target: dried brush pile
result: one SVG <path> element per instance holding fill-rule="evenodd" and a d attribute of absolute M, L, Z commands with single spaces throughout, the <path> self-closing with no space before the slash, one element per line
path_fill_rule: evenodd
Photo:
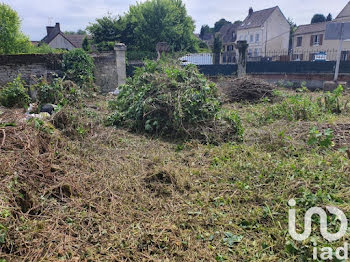
<path fill-rule="evenodd" d="M 225 95 L 227 102 L 258 102 L 263 99 L 266 98 L 270 99 L 274 97 L 274 91 L 277 87 L 263 80 L 247 77 L 241 77 L 243 78 L 228 79 L 220 83 L 220 87 Z"/>

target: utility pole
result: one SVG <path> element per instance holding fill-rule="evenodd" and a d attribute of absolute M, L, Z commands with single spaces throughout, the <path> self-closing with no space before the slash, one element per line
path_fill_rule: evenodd
<path fill-rule="evenodd" d="M 339 74 L 340 63 L 341 59 L 342 48 L 344 39 L 343 38 L 344 29 L 344 25 L 342 22 L 341 27 L 341 31 L 339 43 L 337 57 L 335 73 L 334 77 L 334 81 L 337 82 Z"/>

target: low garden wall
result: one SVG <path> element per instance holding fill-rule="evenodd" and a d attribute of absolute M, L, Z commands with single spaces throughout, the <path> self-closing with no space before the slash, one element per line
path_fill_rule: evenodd
<path fill-rule="evenodd" d="M 20 74 L 22 79 L 28 84 L 34 84 L 36 79 L 43 77 L 47 79 L 50 79 L 52 75 L 56 74 L 60 76 L 62 75 L 62 66 L 63 54 L 23 54 L 19 55 L 0 55 L 0 87 L 15 79 Z M 100 86 L 102 92 L 108 92 L 113 91 L 121 84 L 125 81 L 125 61 L 124 50 L 117 50 L 111 52 L 91 54 L 95 64 L 95 81 L 98 86 Z"/>
<path fill-rule="evenodd" d="M 0 55 L 0 86 L 4 85 L 16 78 L 20 74 L 23 80 L 30 84 L 34 82 L 35 78 L 43 77 L 48 78 L 53 74 L 60 74 L 62 67 L 62 63 L 61 63 L 63 56 L 60 54 L 26 54 L 22 55 Z"/>

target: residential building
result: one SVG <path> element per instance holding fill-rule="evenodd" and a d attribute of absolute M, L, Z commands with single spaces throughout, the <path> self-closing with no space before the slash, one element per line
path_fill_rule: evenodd
<path fill-rule="evenodd" d="M 328 23 L 339 22 L 350 22 L 350 1 L 333 21 L 325 22 L 303 25 L 299 26 L 293 36 L 293 61 L 304 61 L 327 60 L 332 61 L 336 60 L 339 43 L 339 41 L 335 40 L 325 40 L 325 35 L 326 27 Z M 350 42 L 348 41 L 343 42 L 342 60 L 350 60 Z"/>
<path fill-rule="evenodd" d="M 71 50 L 74 49 L 78 48 L 82 48 L 82 44 L 84 39 L 87 35 L 76 35 L 64 34 L 60 29 L 60 24 L 58 23 L 57 22 L 55 26 L 48 26 L 46 27 L 47 31 L 47 35 L 41 40 L 42 43 L 46 43 L 47 44 L 51 47 L 57 49 Z"/>
<path fill-rule="evenodd" d="M 223 51 L 221 57 L 221 64 L 228 64 L 235 63 L 237 62 L 235 44 L 237 37 L 237 29 L 240 25 L 240 23 L 235 23 L 233 24 L 227 24 L 223 26 L 220 30 L 218 34 L 219 34 L 222 40 L 223 46 Z"/>
<path fill-rule="evenodd" d="M 280 60 L 284 57 L 288 57 L 289 51 L 290 26 L 286 18 L 278 6 L 275 7 L 254 12 L 253 8 L 250 8 L 247 18 L 243 22 L 237 29 L 237 40 L 246 40 L 249 45 L 248 50 L 248 61 L 260 60 L 263 58 L 273 60 Z"/>

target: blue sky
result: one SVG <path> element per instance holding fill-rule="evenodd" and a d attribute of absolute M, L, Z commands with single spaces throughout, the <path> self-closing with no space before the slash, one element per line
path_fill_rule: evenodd
<path fill-rule="evenodd" d="M 136 0 L 0 0 L 9 5 L 18 12 L 22 20 L 22 30 L 25 34 L 30 36 L 31 40 L 41 40 L 45 35 L 46 30 L 45 27 L 50 23 L 60 22 L 62 31 L 67 31 L 83 29 L 97 18 L 107 14 L 108 12 L 114 15 L 122 14 L 128 10 L 129 5 L 136 3 Z M 258 10 L 271 7 L 278 5 L 286 17 L 291 17 L 298 25 L 309 23 L 313 14 L 318 13 L 322 13 L 326 15 L 330 13 L 335 17 L 349 1 L 345 0 L 246 0 L 184 0 L 189 13 L 196 22 L 197 32 L 199 31 L 202 24 L 209 24 L 211 27 L 219 18 L 224 18 L 231 21 L 242 20 L 246 17 L 249 7 L 252 6 L 254 10 Z"/>

